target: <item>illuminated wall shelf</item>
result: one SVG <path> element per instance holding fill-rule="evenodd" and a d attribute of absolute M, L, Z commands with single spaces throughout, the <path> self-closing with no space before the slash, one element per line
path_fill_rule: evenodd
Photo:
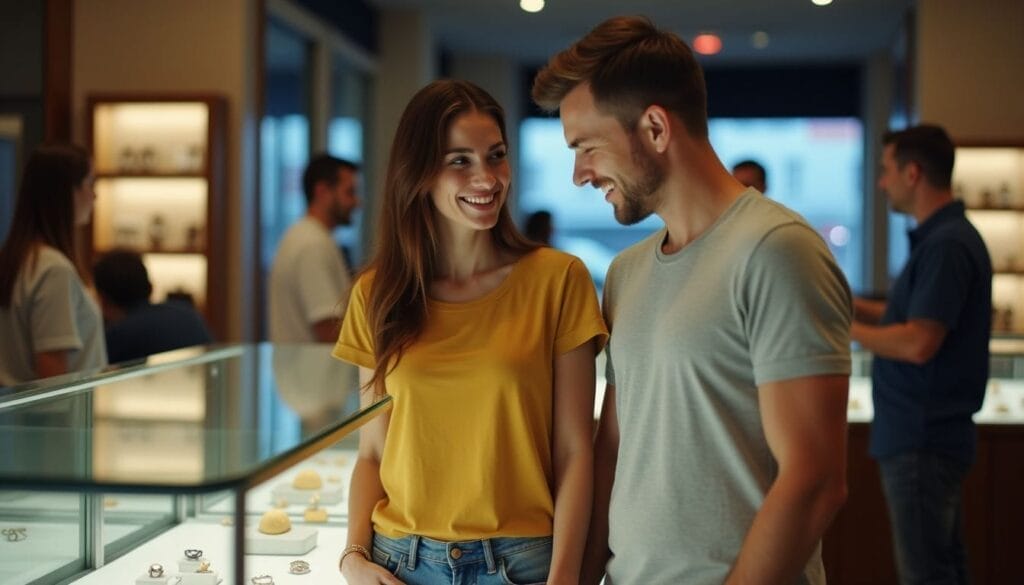
<path fill-rule="evenodd" d="M 993 281 L 993 334 L 1024 334 L 1024 146 L 961 145 L 957 148 L 953 180 L 953 196 L 965 202 L 969 218 L 981 234 L 988 248 L 995 275 Z"/>
<path fill-rule="evenodd" d="M 225 161 L 226 99 L 210 95 L 162 95 L 104 94 L 88 96 L 89 134 L 97 178 L 96 187 L 97 199 L 90 236 L 93 258 L 114 248 L 129 248 L 142 253 L 154 287 L 153 301 L 164 301 L 169 293 L 189 295 L 205 316 L 217 340 L 226 339 L 225 254 Z"/>

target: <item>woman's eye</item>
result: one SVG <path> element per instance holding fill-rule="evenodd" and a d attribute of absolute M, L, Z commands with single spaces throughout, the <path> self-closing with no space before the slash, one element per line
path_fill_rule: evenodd
<path fill-rule="evenodd" d="M 462 166 L 468 164 L 468 159 L 465 157 L 455 157 L 457 158 L 450 159 L 448 164 L 452 166 Z"/>
<path fill-rule="evenodd" d="M 491 160 L 504 160 L 507 156 L 507 151 L 503 150 L 500 151 L 496 151 L 491 154 Z"/>

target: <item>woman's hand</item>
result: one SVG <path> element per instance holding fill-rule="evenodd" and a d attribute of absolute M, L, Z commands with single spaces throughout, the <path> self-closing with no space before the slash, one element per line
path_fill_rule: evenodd
<path fill-rule="evenodd" d="M 384 568 L 368 560 L 360 554 L 348 554 L 341 564 L 341 573 L 349 585 L 403 585 L 405 584 Z"/>

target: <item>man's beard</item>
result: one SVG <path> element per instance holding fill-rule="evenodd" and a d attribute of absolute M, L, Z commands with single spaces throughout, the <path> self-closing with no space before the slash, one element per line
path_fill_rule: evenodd
<path fill-rule="evenodd" d="M 634 180 L 622 178 L 618 187 L 623 200 L 621 206 L 615 206 L 614 214 L 617 221 L 623 225 L 633 225 L 649 217 L 654 211 L 654 205 L 656 201 L 655 193 L 660 189 L 665 179 L 665 170 L 656 160 L 645 152 L 636 135 L 632 134 L 630 140 L 630 146 Z"/>

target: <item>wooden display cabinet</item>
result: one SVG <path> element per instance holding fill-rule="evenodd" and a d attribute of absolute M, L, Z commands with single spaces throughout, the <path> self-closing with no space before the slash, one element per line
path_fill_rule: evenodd
<path fill-rule="evenodd" d="M 217 340 L 226 340 L 225 225 L 225 165 L 226 99 L 212 95 L 97 94 L 87 97 L 88 135 L 95 166 L 97 198 L 89 236 L 93 257 L 115 248 L 129 248 L 142 253 L 154 289 L 153 302 L 161 302 L 171 295 L 188 295 L 203 314 Z"/>
<path fill-rule="evenodd" d="M 981 234 L 988 248 L 994 269 L 993 290 L 993 335 L 1024 333 L 1024 145 L 970 145 L 957 146 L 953 182 L 954 196 L 966 204 L 969 218 Z"/>

